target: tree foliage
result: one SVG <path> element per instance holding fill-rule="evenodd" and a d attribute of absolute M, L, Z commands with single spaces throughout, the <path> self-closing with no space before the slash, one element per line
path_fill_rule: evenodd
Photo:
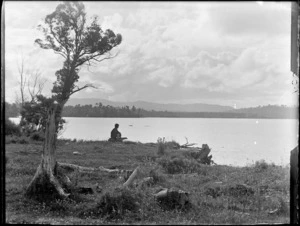
<path fill-rule="evenodd" d="M 55 98 L 59 103 L 64 102 L 74 93 L 93 85 L 88 84 L 82 87 L 75 86 L 79 78 L 78 72 L 81 66 L 85 64 L 89 64 L 102 61 L 113 57 L 110 52 L 113 48 L 121 43 L 123 37 L 119 34 L 116 34 L 110 29 L 103 31 L 98 23 L 97 17 L 94 17 L 90 25 L 87 25 L 86 21 L 86 16 L 84 4 L 80 2 L 63 2 L 57 6 L 54 12 L 46 16 L 45 21 L 45 26 L 38 26 L 43 32 L 45 40 L 37 39 L 35 41 L 42 49 L 51 49 L 56 53 L 61 55 L 65 59 L 63 68 L 57 71 L 56 74 L 57 79 L 53 87 L 52 92 Z"/>
<path fill-rule="evenodd" d="M 57 78 L 53 85 L 51 98 L 47 98 L 41 95 L 37 95 L 37 100 L 25 103 L 23 108 L 21 114 L 27 121 L 36 125 L 41 125 L 44 130 L 47 117 L 47 110 L 51 104 L 58 103 L 56 117 L 57 131 L 61 129 L 64 121 L 61 118 L 61 112 L 64 105 L 71 95 L 88 87 L 94 87 L 90 83 L 78 88 L 76 84 L 79 79 L 79 74 L 80 67 L 86 64 L 91 64 L 115 57 L 109 51 L 121 43 L 123 37 L 119 34 L 115 34 L 112 30 L 103 31 L 98 23 L 97 17 L 94 17 L 90 25 L 87 24 L 85 8 L 84 4 L 80 2 L 68 2 L 66 1 L 58 5 L 53 13 L 47 15 L 43 25 L 37 26 L 43 33 L 45 39 L 36 39 L 34 42 L 44 49 L 49 49 L 60 55 L 64 58 L 63 68 L 55 72 Z"/>
<path fill-rule="evenodd" d="M 52 98 L 47 98 L 42 95 L 37 95 L 36 97 L 36 101 L 34 102 L 25 102 L 25 103 L 21 111 L 21 115 L 24 119 L 23 123 L 22 121 L 20 125 L 21 126 L 26 126 L 27 124 L 31 124 L 36 126 L 39 130 L 45 131 L 47 118 L 47 111 L 54 101 Z M 56 124 L 56 132 L 57 132 L 63 129 L 63 123 L 66 121 L 60 117 L 61 112 L 57 110 L 56 115 L 56 119 L 57 117 Z"/>

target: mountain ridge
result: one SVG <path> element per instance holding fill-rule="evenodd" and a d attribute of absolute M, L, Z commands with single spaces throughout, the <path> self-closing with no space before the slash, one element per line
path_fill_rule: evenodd
<path fill-rule="evenodd" d="M 168 103 L 164 104 L 138 100 L 139 101 L 124 102 L 116 101 L 112 101 L 104 99 L 92 98 L 72 98 L 74 99 L 69 99 L 67 103 L 66 102 L 66 106 L 85 105 L 96 105 L 96 103 L 102 103 L 102 105 L 110 105 L 114 107 L 122 107 L 127 106 L 131 107 L 134 106 L 137 108 L 141 108 L 146 110 L 163 111 L 168 111 L 189 112 L 222 112 L 232 110 L 235 108 L 228 106 L 217 105 L 211 104 L 196 103 L 190 104 L 180 104 Z"/>

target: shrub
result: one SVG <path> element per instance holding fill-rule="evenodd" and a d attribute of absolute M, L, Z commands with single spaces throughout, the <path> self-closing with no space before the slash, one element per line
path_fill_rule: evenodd
<path fill-rule="evenodd" d="M 179 149 L 180 148 L 180 144 L 177 142 L 173 140 L 165 143 L 167 145 L 165 146 L 171 149 Z"/>
<path fill-rule="evenodd" d="M 20 136 L 21 134 L 21 132 L 20 127 L 7 118 L 5 118 L 5 135 L 15 135 Z"/>
<path fill-rule="evenodd" d="M 122 218 L 126 212 L 136 212 L 138 209 L 141 196 L 142 195 L 127 189 L 116 189 L 112 192 L 108 192 L 101 196 L 100 200 L 94 208 L 90 208 L 90 209 L 82 211 L 79 215 L 80 217 L 85 216 L 90 217 L 88 216 L 95 217 L 106 217 L 109 219 L 118 218 Z"/>
<path fill-rule="evenodd" d="M 163 182 L 167 179 L 157 170 L 153 169 L 151 171 L 150 169 L 149 176 L 153 178 L 154 185 L 155 184 L 161 182 Z"/>
<path fill-rule="evenodd" d="M 264 161 L 266 160 L 259 160 L 261 161 L 256 161 L 254 165 L 255 169 L 259 171 L 262 171 L 268 169 L 269 165 L 269 164 Z"/>
<path fill-rule="evenodd" d="M 179 157 L 175 156 L 177 157 L 169 158 L 163 158 L 158 161 L 159 164 L 165 169 L 167 173 L 171 174 L 186 173 L 191 173 L 197 171 L 199 171 L 198 170 L 200 166 L 195 160 Z"/>
<path fill-rule="evenodd" d="M 279 197 L 279 203 L 280 205 L 278 209 L 278 214 L 280 214 L 284 215 L 289 213 L 289 207 L 287 203 L 286 203 L 282 197 Z"/>
<path fill-rule="evenodd" d="M 23 138 L 21 139 L 20 139 L 18 143 L 23 144 L 28 144 L 29 142 L 27 139 Z"/>
<path fill-rule="evenodd" d="M 30 137 L 32 140 L 39 141 L 43 141 L 44 139 L 44 135 L 40 132 L 36 132 L 38 131 L 34 132 L 33 132 Z"/>
<path fill-rule="evenodd" d="M 158 138 L 157 142 L 158 144 L 158 149 L 157 154 L 160 155 L 164 155 L 165 153 L 166 147 L 165 138 L 161 139 L 163 138 Z"/>

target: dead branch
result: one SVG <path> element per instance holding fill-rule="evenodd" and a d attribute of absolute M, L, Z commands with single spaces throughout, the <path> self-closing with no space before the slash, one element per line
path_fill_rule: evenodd
<path fill-rule="evenodd" d="M 63 168 L 68 170 L 75 171 L 75 170 L 79 172 L 92 172 L 99 171 L 111 173 L 121 173 L 125 170 L 115 169 L 109 169 L 102 167 L 104 166 L 96 167 L 85 167 L 73 164 L 65 163 L 58 163 L 59 166 Z"/>
<path fill-rule="evenodd" d="M 88 84 L 84 85 L 84 86 L 79 88 L 78 86 L 77 89 L 71 92 L 70 91 L 69 97 L 73 94 L 86 88 L 90 88 L 88 87 L 94 88 L 98 88 L 96 87 L 92 84 Z"/>
<path fill-rule="evenodd" d="M 133 172 L 128 179 L 123 185 L 123 187 L 130 186 L 133 182 L 136 177 L 137 177 L 139 168 L 138 166 Z"/>
<path fill-rule="evenodd" d="M 41 94 L 45 84 L 47 81 L 46 79 L 42 79 L 41 77 L 41 73 L 39 69 L 35 69 L 35 71 L 33 71 L 29 70 L 28 75 L 29 73 L 29 79 L 27 83 L 27 85 L 28 91 L 31 97 L 31 101 L 34 101 L 36 97 L 40 94 Z M 33 81 L 33 83 L 30 82 Z"/>
<path fill-rule="evenodd" d="M 109 169 L 105 168 L 102 166 L 100 166 L 99 169 L 101 171 L 111 173 L 116 173 L 123 172 L 123 170 L 115 169 Z"/>
<path fill-rule="evenodd" d="M 196 145 L 196 143 L 189 143 L 187 137 L 185 137 L 186 141 L 186 144 L 180 145 L 180 148 L 186 148 Z"/>
<path fill-rule="evenodd" d="M 75 171 L 75 170 L 80 172 L 84 172 L 88 171 L 88 172 L 92 171 L 96 171 L 97 169 L 98 168 L 89 167 L 85 167 L 77 165 L 66 163 L 58 163 L 59 166 L 68 170 L 70 170 Z"/>

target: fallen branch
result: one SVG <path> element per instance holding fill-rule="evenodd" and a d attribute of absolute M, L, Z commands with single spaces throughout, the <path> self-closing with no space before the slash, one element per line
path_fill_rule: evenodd
<path fill-rule="evenodd" d="M 73 164 L 66 163 L 62 163 L 58 162 L 58 165 L 63 168 L 68 170 L 75 171 L 75 170 L 81 172 L 85 172 L 96 171 L 97 169 L 98 168 L 89 167 L 85 167 Z"/>
<path fill-rule="evenodd" d="M 128 179 L 123 185 L 123 187 L 130 186 L 131 185 L 138 174 L 139 167 L 137 167 L 133 172 Z"/>
<path fill-rule="evenodd" d="M 124 172 L 124 170 L 114 169 L 109 169 L 105 168 L 102 166 L 101 165 L 98 169 L 101 171 L 111 173 L 117 173 Z"/>
<path fill-rule="evenodd" d="M 196 143 L 189 143 L 187 137 L 185 137 L 186 141 L 186 144 L 180 145 L 180 148 L 186 148 L 196 145 Z"/>
<path fill-rule="evenodd" d="M 96 167 L 85 167 L 73 164 L 65 163 L 58 163 L 59 166 L 68 170 L 75 171 L 75 170 L 81 172 L 90 172 L 99 171 L 111 173 L 121 173 L 125 171 L 126 170 L 114 169 L 109 169 L 102 167 L 104 166 Z"/>

